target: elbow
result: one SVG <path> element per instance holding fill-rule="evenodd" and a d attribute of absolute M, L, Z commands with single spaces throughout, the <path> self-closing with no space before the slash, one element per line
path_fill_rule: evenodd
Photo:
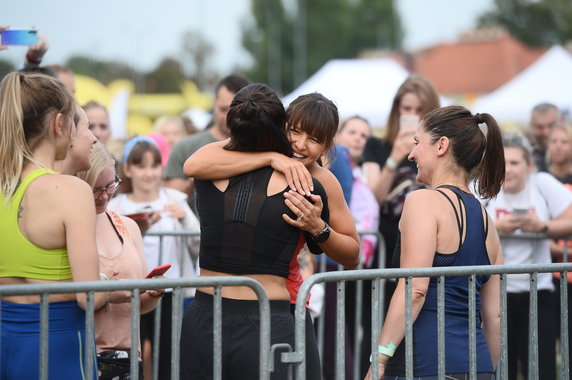
<path fill-rule="evenodd" d="M 195 169 L 195 165 L 192 164 L 192 162 L 190 162 L 190 159 L 187 159 L 184 164 L 183 167 L 183 172 L 185 176 L 194 178 L 197 174 L 197 172 Z"/>
<path fill-rule="evenodd" d="M 343 264 L 343 265 L 345 269 L 349 270 L 354 269 L 358 266 L 359 262 L 359 258 L 355 259 L 353 259 L 346 261 L 348 262 Z"/>
<path fill-rule="evenodd" d="M 342 265 L 347 269 L 354 269 L 358 266 L 360 262 L 359 249 L 355 252 L 352 252 L 345 261 L 347 261 Z"/>
<path fill-rule="evenodd" d="M 412 292 L 412 304 L 414 305 L 418 305 L 420 308 L 424 303 L 426 298 L 427 290 L 420 289 L 416 288 L 414 288 Z"/>

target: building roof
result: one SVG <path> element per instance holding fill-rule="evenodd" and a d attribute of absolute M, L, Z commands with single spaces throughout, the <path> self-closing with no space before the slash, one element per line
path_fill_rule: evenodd
<path fill-rule="evenodd" d="M 476 30 L 461 37 L 458 43 L 449 43 L 437 45 L 417 52 L 407 61 L 413 66 L 407 69 L 425 76 L 433 82 L 439 92 L 445 96 L 462 95 L 476 95 L 488 93 L 496 89 L 514 77 L 545 53 L 548 48 L 529 48 L 502 30 Z"/>

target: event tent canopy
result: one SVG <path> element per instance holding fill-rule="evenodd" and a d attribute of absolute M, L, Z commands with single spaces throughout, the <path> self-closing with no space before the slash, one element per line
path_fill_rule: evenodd
<path fill-rule="evenodd" d="M 496 90 L 487 95 L 477 99 L 471 108 L 474 112 L 489 113 L 500 123 L 518 123 L 525 124 L 529 122 L 531 109 L 539 103 L 547 102 L 555 104 L 564 113 L 569 115 L 572 110 L 572 56 L 560 46 L 552 46 L 545 54 L 514 78 Z"/>
<path fill-rule="evenodd" d="M 394 95 L 399 87 L 409 74 L 402 66 L 390 59 L 336 59 L 328 62 L 295 90 L 283 98 L 285 105 L 287 105 L 300 95 L 313 92 L 319 92 L 336 103 L 341 117 L 345 118 L 357 115 L 365 118 L 375 127 L 380 127 L 385 125 L 391 106 Z"/>

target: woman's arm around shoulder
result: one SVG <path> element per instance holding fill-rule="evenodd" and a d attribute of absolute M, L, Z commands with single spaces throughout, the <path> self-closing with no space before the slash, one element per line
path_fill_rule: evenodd
<path fill-rule="evenodd" d="M 95 229 L 95 207 L 93 193 L 89 185 L 75 176 L 60 175 L 57 196 L 58 208 L 62 214 L 65 231 L 68 257 L 74 281 L 99 281 L 99 257 L 97 251 Z M 107 300 L 107 293 L 96 293 L 94 301 L 95 310 L 104 305 Z M 78 292 L 77 301 L 82 308 L 86 307 L 86 295 Z"/>
<path fill-rule="evenodd" d="M 323 186 L 327 194 L 330 218 L 329 224 L 331 228 L 330 238 L 319 245 L 328 256 L 348 269 L 354 268 L 359 262 L 359 238 L 354 221 L 349 208 L 344 198 L 341 186 L 336 178 L 328 169 L 315 165 L 311 169 L 311 173 Z M 316 231 L 309 231 L 313 236 L 320 231 Z"/>
<path fill-rule="evenodd" d="M 229 139 L 208 144 L 202 147 L 189 157 L 185 162 L 183 168 L 184 174 L 189 177 L 206 180 L 210 180 L 223 179 L 248 172 L 262 167 L 270 165 L 270 153 L 263 152 L 259 153 L 250 153 L 226 150 L 222 148 L 229 143 Z"/>
<path fill-rule="evenodd" d="M 185 175 L 193 178 L 205 180 L 211 180 L 224 179 L 252 171 L 266 166 L 270 166 L 285 175 L 288 185 L 293 189 L 303 193 L 309 194 L 312 189 L 312 181 L 310 173 L 301 162 L 276 152 L 246 152 L 232 151 L 223 149 L 229 139 L 205 145 L 187 159 L 183 169 Z"/>

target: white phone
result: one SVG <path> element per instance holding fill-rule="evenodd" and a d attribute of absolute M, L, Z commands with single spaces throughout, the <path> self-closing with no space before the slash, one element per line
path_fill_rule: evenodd
<path fill-rule="evenodd" d="M 410 130 L 414 132 L 417 128 L 420 118 L 418 115 L 408 114 L 404 115 L 400 115 L 400 130 Z"/>

